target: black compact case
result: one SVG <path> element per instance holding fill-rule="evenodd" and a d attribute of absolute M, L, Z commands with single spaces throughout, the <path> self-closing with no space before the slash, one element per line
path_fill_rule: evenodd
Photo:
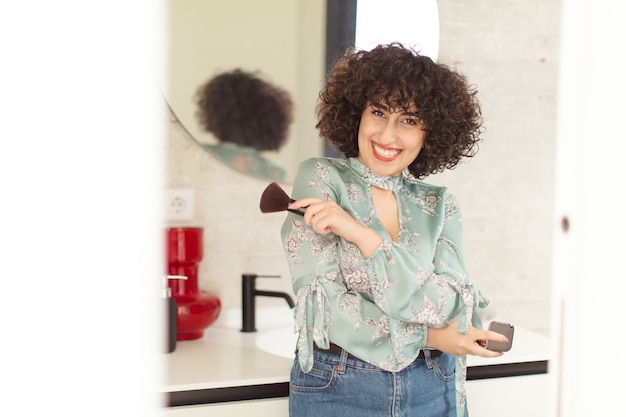
<path fill-rule="evenodd" d="M 507 352 L 511 349 L 513 340 L 514 332 L 514 327 L 512 324 L 508 323 L 494 321 L 489 324 L 489 330 L 502 334 L 508 338 L 508 342 L 497 342 L 490 340 L 487 341 L 486 348 L 493 351 L 503 352 Z"/>

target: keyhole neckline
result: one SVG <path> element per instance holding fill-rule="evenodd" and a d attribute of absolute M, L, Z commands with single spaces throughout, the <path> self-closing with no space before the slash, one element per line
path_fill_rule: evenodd
<path fill-rule="evenodd" d="M 418 181 L 410 173 L 406 167 L 400 176 L 386 176 L 377 174 L 372 171 L 357 158 L 353 157 L 348 159 L 348 164 L 362 179 L 366 183 L 388 191 L 398 191 L 402 186 L 403 180 Z"/>

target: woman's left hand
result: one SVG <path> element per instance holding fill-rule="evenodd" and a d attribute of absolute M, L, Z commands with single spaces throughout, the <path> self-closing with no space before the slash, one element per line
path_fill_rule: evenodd
<path fill-rule="evenodd" d="M 458 322 L 454 321 L 448 327 L 439 329 L 435 328 L 429 328 L 427 344 L 428 347 L 437 349 L 447 353 L 459 356 L 469 354 L 484 357 L 495 357 L 502 356 L 504 353 L 488 350 L 485 346 L 486 341 L 490 340 L 498 342 L 505 342 L 509 340 L 506 337 L 493 331 L 487 330 L 483 330 L 470 326 L 467 333 L 463 334 L 458 332 Z"/>

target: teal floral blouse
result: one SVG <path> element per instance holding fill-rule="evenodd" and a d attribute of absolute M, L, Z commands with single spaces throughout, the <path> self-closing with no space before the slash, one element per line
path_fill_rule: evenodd
<path fill-rule="evenodd" d="M 445 328 L 453 318 L 459 320 L 459 332 L 466 333 L 469 325 L 482 329 L 478 309 L 488 305 L 488 300 L 469 282 L 462 249 L 462 229 L 460 211 L 456 200 L 445 188 L 426 184 L 416 179 L 406 170 L 398 177 L 380 176 L 372 172 L 357 159 L 312 158 L 301 164 L 293 186 L 292 198 L 316 197 L 335 201 L 359 222 L 375 230 L 384 240 L 370 259 L 363 256 L 356 245 L 334 234 L 320 235 L 304 224 L 302 216 L 289 214 L 281 230 L 296 296 L 295 329 L 298 335 L 297 348 L 301 369 L 309 373 L 313 364 L 313 342 L 323 349 L 328 348 L 331 341 L 363 360 L 389 372 L 400 371 L 414 361 L 426 344 L 428 327 Z M 375 186 L 395 192 L 399 212 L 400 228 L 398 241 L 393 241 L 376 215 L 369 186 Z M 466 357 L 459 356 L 456 367 L 457 405 L 458 414 L 463 415 L 465 396 Z"/>
<path fill-rule="evenodd" d="M 222 142 L 214 145 L 208 144 L 202 144 L 202 147 L 207 150 L 227 164 L 246 173 L 254 176 L 276 181 L 284 181 L 286 173 L 285 169 L 276 162 L 266 158 L 258 151 L 252 147 L 241 146 L 231 142 Z"/>

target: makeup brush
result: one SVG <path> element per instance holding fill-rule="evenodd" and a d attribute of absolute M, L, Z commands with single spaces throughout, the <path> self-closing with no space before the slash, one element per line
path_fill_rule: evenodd
<path fill-rule="evenodd" d="M 296 200 L 291 199 L 288 195 L 276 182 L 273 182 L 268 185 L 262 194 L 260 202 L 260 210 L 264 213 L 268 213 L 284 211 L 288 211 L 300 215 L 304 215 L 305 208 L 294 209 L 294 210 L 288 208 L 288 205 Z"/>

